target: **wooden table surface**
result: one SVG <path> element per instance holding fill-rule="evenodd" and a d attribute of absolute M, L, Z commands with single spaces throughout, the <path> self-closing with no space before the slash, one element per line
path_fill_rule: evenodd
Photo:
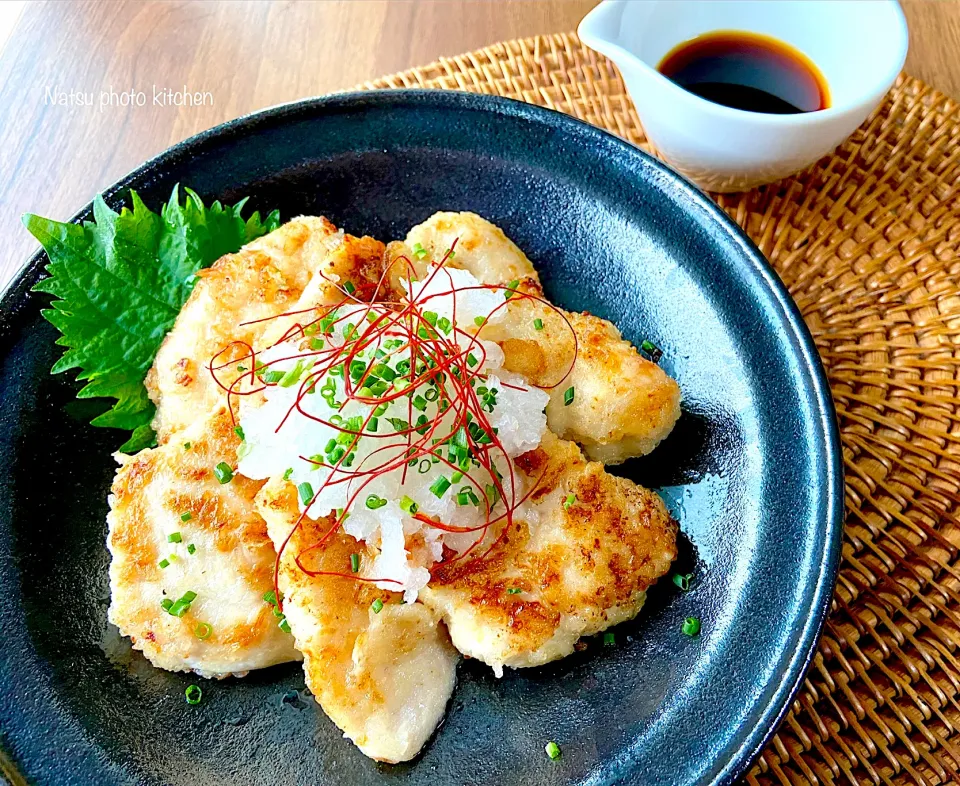
<path fill-rule="evenodd" d="M 159 2 L 28 2 L 0 54 L 0 231 L 6 249 L 0 261 L 0 287 L 6 284 L 37 246 L 18 221 L 25 210 L 63 220 L 135 166 L 181 139 L 233 117 L 274 104 L 349 87 L 369 79 L 503 40 L 574 29 L 596 0 L 364 0 L 315 2 L 280 0 L 246 0 Z M 955 98 L 960 98 L 960 0 L 903 0 L 912 38 L 907 70 Z M 153 106 L 152 90 L 185 90 L 210 92 L 213 104 L 196 107 Z M 148 94 L 145 107 L 98 106 L 101 91 L 122 93 L 131 89 Z M 48 91 L 93 93 L 95 106 L 50 106 Z"/>

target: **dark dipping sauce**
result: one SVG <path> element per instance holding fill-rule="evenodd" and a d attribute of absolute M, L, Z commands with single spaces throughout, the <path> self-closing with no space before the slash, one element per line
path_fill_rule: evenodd
<path fill-rule="evenodd" d="M 820 110 L 829 107 L 829 91 L 822 73 L 810 59 L 792 46 L 766 35 L 737 31 L 713 31 L 675 46 L 661 61 L 656 70 L 686 90 L 711 102 L 746 111 L 773 114 L 796 114 Z"/>

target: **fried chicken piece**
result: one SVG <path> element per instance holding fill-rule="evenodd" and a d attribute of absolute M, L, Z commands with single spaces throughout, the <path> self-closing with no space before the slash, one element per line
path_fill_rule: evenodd
<path fill-rule="evenodd" d="M 547 388 L 551 396 L 547 411 L 549 429 L 561 437 L 580 443 L 590 458 L 612 465 L 651 451 L 669 434 L 680 415 L 680 388 L 659 366 L 642 357 L 610 322 L 591 315 L 566 312 L 529 298 L 513 297 L 502 320 L 483 326 L 479 337 L 497 342 L 505 352 L 505 368 L 523 376 L 528 383 Z M 474 214 L 441 212 L 410 230 L 404 242 L 389 244 L 387 257 L 407 256 L 421 276 L 430 260 L 440 261 L 456 240 L 455 254 L 448 264 L 465 269 L 483 283 L 504 286 L 516 280 L 518 290 L 538 298 L 544 298 L 537 273 L 528 258 L 497 226 Z M 574 400 L 568 405 L 564 397 L 569 387 L 574 389 Z"/>
<path fill-rule="evenodd" d="M 600 463 L 586 461 L 577 445 L 547 433 L 540 447 L 517 458 L 519 470 L 536 485 L 528 501 L 520 507 L 512 524 L 483 560 L 445 561 L 434 568 L 430 583 L 419 594 L 423 603 L 440 614 L 447 625 L 454 645 L 465 655 L 483 661 L 501 675 L 504 666 L 516 668 L 542 665 L 572 653 L 579 637 L 591 635 L 636 616 L 644 602 L 647 588 L 667 572 L 676 556 L 676 526 L 658 495 L 627 480 L 607 474 Z"/>
<path fill-rule="evenodd" d="M 339 303 L 346 297 L 339 285 L 350 280 L 356 296 L 372 297 L 382 276 L 384 246 L 379 241 L 340 234 L 326 219 L 303 217 L 223 258 L 205 272 L 164 343 L 147 380 L 149 392 L 159 408 L 155 422 L 161 446 L 121 460 L 111 499 L 109 546 L 113 554 L 111 619 L 156 666 L 172 670 L 193 670 L 205 676 L 222 676 L 302 658 L 294 649 L 292 636 L 281 631 L 263 594 L 272 589 L 276 554 L 253 500 L 262 483 L 239 476 L 222 485 L 212 472 L 219 461 L 235 467 L 239 440 L 226 407 L 226 396 L 205 368 L 212 356 L 232 341 L 242 341 L 261 349 L 263 340 L 278 340 L 302 315 L 281 316 L 306 297 L 312 304 Z M 189 591 L 198 595 L 182 618 L 172 616 L 159 605 L 164 598 L 175 601 Z M 220 370 L 221 381 L 228 385 L 239 373 L 233 368 Z M 209 638 L 195 635 L 201 622 L 212 626 Z M 181 543 L 168 543 L 167 536 L 180 532 Z"/>
<path fill-rule="evenodd" d="M 680 392 L 677 383 L 656 364 L 642 357 L 610 322 L 588 314 L 558 311 L 532 300 L 516 298 L 503 322 L 480 329 L 480 337 L 496 340 L 504 351 L 506 368 L 520 375 L 530 384 L 546 388 L 551 396 L 546 412 L 550 429 L 561 437 L 578 442 L 591 459 L 607 464 L 617 464 L 633 457 L 650 453 L 672 430 L 680 415 Z M 540 289 L 531 287 L 528 279 L 520 288 L 542 297 Z M 567 391 L 572 389 L 573 402 L 566 404 Z M 572 339 L 571 328 L 576 337 L 576 345 Z"/>
<path fill-rule="evenodd" d="M 283 609 L 303 657 L 307 684 L 326 714 L 364 754 L 376 760 L 394 763 L 414 758 L 440 722 L 454 686 L 458 655 L 437 615 L 420 603 L 402 604 L 400 594 L 377 589 L 373 584 L 359 582 L 350 575 L 351 554 L 364 551 L 360 543 L 340 531 L 320 548 L 308 550 L 328 532 L 332 521 L 305 518 L 282 552 L 278 585 L 283 595 Z M 278 551 L 293 529 L 299 515 L 294 486 L 279 479 L 269 481 L 256 501 Z M 347 576 L 309 576 L 295 563 L 298 553 L 308 570 L 340 572 Z"/>
<path fill-rule="evenodd" d="M 260 350 L 265 331 L 277 332 L 277 324 L 293 325 L 297 315 L 278 321 L 277 316 L 292 310 L 308 286 L 312 289 L 315 302 L 338 303 L 346 297 L 338 285 L 350 281 L 359 294 L 371 295 L 382 277 L 384 244 L 369 237 L 358 238 L 341 233 L 323 217 L 300 217 L 287 223 L 271 233 L 218 260 L 212 267 L 198 272 L 198 282 L 160 348 L 145 383 L 151 399 L 158 406 L 153 426 L 161 443 L 207 413 L 224 399 L 224 393 L 211 376 L 208 366 L 214 356 L 226 349 L 217 359 L 218 366 L 248 355 L 250 345 Z M 224 385 L 229 385 L 239 376 L 235 363 L 217 372 Z"/>
<path fill-rule="evenodd" d="M 214 473 L 218 462 L 235 465 L 238 442 L 230 416 L 222 407 L 183 431 L 179 439 L 130 457 L 117 454 L 122 463 L 115 478 L 110 499 L 108 546 L 113 556 L 110 568 L 111 598 L 109 618 L 155 666 L 174 671 L 192 670 L 208 678 L 241 675 L 249 670 L 300 659 L 291 635 L 281 630 L 264 593 L 272 589 L 276 551 L 252 502 L 262 483 L 238 475 L 222 484 Z M 196 593 L 182 616 L 174 616 L 161 606 L 162 601 L 176 602 L 189 593 Z"/>

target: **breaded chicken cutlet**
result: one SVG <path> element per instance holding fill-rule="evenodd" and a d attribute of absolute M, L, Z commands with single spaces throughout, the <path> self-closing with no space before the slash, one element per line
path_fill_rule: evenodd
<path fill-rule="evenodd" d="M 278 319 L 306 294 L 315 303 L 337 303 L 345 297 L 335 284 L 344 276 L 366 284 L 370 296 L 379 280 L 385 246 L 376 240 L 345 235 L 323 218 L 302 217 L 225 257 L 204 271 L 159 352 L 147 380 L 148 391 L 158 407 L 154 423 L 160 446 L 121 460 L 110 501 L 108 546 L 112 554 L 110 619 L 158 667 L 176 671 L 191 670 L 205 676 L 222 677 L 301 658 L 289 633 L 281 630 L 264 593 L 272 589 L 276 554 L 253 500 L 262 483 L 238 475 L 224 484 L 214 473 L 219 464 L 235 469 L 240 440 L 227 407 L 226 394 L 207 369 L 210 359 L 226 346 L 236 352 L 223 355 L 222 364 L 279 337 L 298 315 Z M 235 364 L 219 370 L 220 384 L 231 384 L 240 374 Z M 160 603 L 174 602 L 196 595 L 192 602 L 165 609 Z"/>
<path fill-rule="evenodd" d="M 208 677 L 222 677 L 301 658 L 290 635 L 280 629 L 264 594 L 272 589 L 275 552 L 264 522 L 252 504 L 262 482 L 238 476 L 225 485 L 217 478 L 215 467 L 222 462 L 234 465 L 239 440 L 228 412 L 221 406 L 180 433 L 178 439 L 123 460 L 113 484 L 108 517 L 109 530 L 111 602 L 108 617 L 155 666 L 173 671 L 193 670 Z"/>
<path fill-rule="evenodd" d="M 251 346 L 260 349 L 265 330 L 276 330 L 277 316 L 292 310 L 308 286 L 315 292 L 315 301 L 335 304 L 345 297 L 335 284 L 346 279 L 354 282 L 362 294 L 372 295 L 382 272 L 384 245 L 372 238 L 347 236 L 322 217 L 299 217 L 200 271 L 193 291 L 161 346 L 146 379 L 147 393 L 158 408 L 153 423 L 160 444 L 223 402 L 225 393 L 209 373 L 209 365 L 215 357 L 221 383 L 228 386 L 242 373 L 228 363 L 246 354 Z"/>
<path fill-rule="evenodd" d="M 635 617 L 645 601 L 647 588 L 668 571 L 676 555 L 676 525 L 658 496 L 628 480 L 608 474 L 600 463 L 586 461 L 577 445 L 546 433 L 540 447 L 517 458 L 517 466 L 535 488 L 529 499 L 519 510 L 511 527 L 483 560 L 439 563 L 421 594 L 422 602 L 439 614 L 447 624 L 454 644 L 462 653 L 490 665 L 499 676 L 505 666 L 516 668 L 536 666 L 570 655 L 578 640 Z"/>
<path fill-rule="evenodd" d="M 506 355 L 506 368 L 521 375 L 530 384 L 550 387 L 551 400 L 547 407 L 548 425 L 557 436 L 580 443 L 591 459 L 612 465 L 652 451 L 671 431 L 680 415 L 680 392 L 676 382 L 657 365 L 641 356 L 610 322 L 591 315 L 567 312 L 534 299 L 516 298 L 507 305 L 505 318 L 480 329 L 479 337 L 497 342 Z M 390 257 L 406 256 L 422 274 L 429 262 L 441 261 L 456 241 L 455 255 L 444 264 L 465 269 L 483 283 L 504 286 L 516 281 L 518 290 L 543 299 L 539 278 L 529 259 L 497 226 L 472 213 L 440 212 L 410 230 L 404 241 L 388 244 Z M 574 386 L 576 399 L 567 406 L 563 393 Z"/>
<path fill-rule="evenodd" d="M 256 501 L 278 551 L 286 543 L 280 562 L 279 587 L 283 595 L 283 608 L 304 659 L 304 669 L 308 686 L 327 715 L 369 758 L 394 763 L 414 758 L 442 719 L 448 699 L 453 692 L 458 654 L 437 614 L 421 603 L 403 604 L 400 594 L 382 591 L 373 585 L 330 575 L 308 575 L 296 563 L 296 557 L 321 539 L 334 522 L 307 518 L 296 528 L 299 514 L 294 486 L 279 480 L 268 482 Z M 303 557 L 304 566 L 313 571 L 341 571 L 361 544 L 340 531 L 324 545 Z"/>

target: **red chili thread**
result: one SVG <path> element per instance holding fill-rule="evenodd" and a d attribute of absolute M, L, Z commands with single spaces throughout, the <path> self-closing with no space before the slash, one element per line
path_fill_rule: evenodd
<path fill-rule="evenodd" d="M 305 574 L 336 576 L 362 582 L 402 583 L 393 579 L 365 577 L 346 572 L 309 570 L 301 560 L 307 553 L 323 547 L 340 528 L 353 505 L 372 479 L 400 469 L 402 484 L 410 467 L 423 460 L 438 459 L 463 477 L 483 500 L 486 513 L 484 523 L 471 528 L 445 524 L 417 511 L 412 516 L 420 522 L 447 533 L 479 532 L 477 541 L 445 563 L 464 559 L 486 540 L 491 527 L 503 522 L 501 530 L 486 550 L 470 562 L 481 561 L 503 540 L 512 525 L 514 513 L 538 487 L 542 474 L 518 500 L 514 465 L 493 429 L 473 384 L 488 380 L 480 370 L 486 362 L 486 352 L 476 334 L 468 333 L 457 325 L 456 294 L 473 290 L 504 291 L 505 297 L 486 318 L 484 324 L 509 303 L 527 299 L 544 305 L 562 318 L 573 339 L 573 358 L 560 379 L 552 384 L 536 386 L 548 390 L 558 387 L 570 374 L 578 356 L 577 336 L 566 314 L 542 297 L 503 285 L 485 284 L 457 288 L 446 266 L 456 246 L 456 240 L 438 265 L 433 265 L 421 287 L 431 282 L 436 275 L 447 274 L 451 289 L 396 301 L 378 300 L 393 264 L 402 264 L 411 291 L 417 270 L 409 258 L 400 255 L 385 266 L 370 302 L 361 301 L 337 282 L 332 282 L 344 299 L 337 304 L 296 310 L 248 322 L 243 326 L 307 314 L 314 318 L 292 324 L 272 346 L 333 335 L 343 321 L 356 318 L 352 334 L 340 348 L 325 340 L 324 348 L 303 350 L 271 362 L 277 363 L 309 359 L 314 363 L 300 382 L 296 400 L 276 428 L 278 432 L 293 412 L 354 437 L 304 510 L 279 548 L 273 577 L 279 603 L 278 576 L 281 556 L 319 494 L 330 485 L 358 482 L 328 531 L 316 542 L 304 548 L 294 557 L 297 565 Z M 231 417 L 236 424 L 235 397 L 253 395 L 277 383 L 263 381 L 271 364 L 258 365 L 256 349 L 242 340 L 228 343 L 210 359 L 207 370 L 227 396 Z M 340 412 L 350 400 L 372 407 L 357 431 L 305 411 L 303 402 L 338 365 L 342 370 L 344 397 Z M 360 396 L 374 365 L 395 356 L 408 359 L 411 367 L 401 390 L 392 385 L 382 396 Z M 375 408 L 408 397 L 407 428 L 388 434 L 366 431 Z M 453 296 L 453 311 L 449 338 L 426 319 L 424 306 L 432 299 Z M 413 398 L 422 387 L 437 389 L 437 416 L 418 425 L 413 422 Z M 443 456 L 442 449 L 463 428 L 469 454 L 478 466 L 466 471 Z M 367 455 L 356 468 L 342 466 L 361 438 L 382 440 L 386 443 Z M 379 360 L 363 361 L 357 355 L 390 339 L 404 342 Z M 483 484 L 471 470 L 475 469 L 491 482 L 505 511 L 495 517 Z M 226 385 L 217 374 L 249 360 L 251 366 Z M 468 427 L 468 414 L 490 441 L 478 444 Z M 244 356 L 220 363 L 220 359 L 238 345 L 246 350 Z M 496 468 L 496 457 L 503 457 L 509 482 L 505 485 Z M 351 364 L 359 360 L 366 368 L 356 381 L 350 373 Z M 391 458 L 364 468 L 380 452 L 390 452 Z M 366 307 L 344 315 L 338 312 L 346 304 Z M 452 415 L 452 425 L 438 435 L 440 424 Z M 517 390 L 524 388 L 500 380 L 498 384 Z M 476 361 L 472 367 L 468 360 L 472 353 Z M 458 336 L 466 339 L 464 347 L 457 340 Z"/>

